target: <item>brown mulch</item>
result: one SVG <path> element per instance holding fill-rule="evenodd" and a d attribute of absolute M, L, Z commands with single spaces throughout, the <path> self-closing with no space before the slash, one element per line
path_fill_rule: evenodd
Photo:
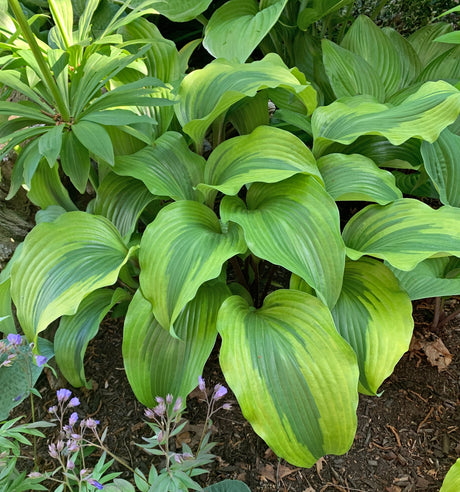
<path fill-rule="evenodd" d="M 438 491 L 446 472 L 460 454 L 460 367 L 459 358 L 460 336 L 460 321 L 458 317 L 434 333 L 431 327 L 433 299 L 416 303 L 414 311 L 416 326 L 412 348 L 399 362 L 394 373 L 382 386 L 383 394 L 379 397 L 361 396 L 358 411 L 358 429 L 352 449 L 345 456 L 328 456 L 320 460 L 311 469 L 300 469 L 278 459 L 244 419 L 234 397 L 229 393 L 226 400 L 234 403 L 232 410 L 217 414 L 214 419 L 215 432 L 212 439 L 218 443 L 214 450 L 217 458 L 200 480 L 203 486 L 228 478 L 239 479 L 245 482 L 253 492 L 264 491 L 320 492 L 327 491 L 382 491 L 387 492 Z M 144 407 L 136 401 L 125 376 L 121 354 L 122 323 L 108 318 L 103 324 L 98 335 L 89 346 L 86 364 L 86 375 L 94 380 L 94 390 L 73 390 L 82 402 L 78 410 L 81 416 L 92 416 L 109 428 L 107 443 L 111 451 L 128 461 L 132 466 L 147 471 L 152 457 L 136 446 L 148 432 L 143 416 Z M 190 423 L 176 444 L 187 442 L 192 448 L 197 442 L 205 417 L 206 406 L 200 401 L 197 393 L 188 398 L 186 416 Z M 441 366 L 447 355 L 439 354 L 441 371 L 430 363 L 424 350 L 425 344 L 442 341 L 453 357 L 446 369 Z M 47 379 L 43 376 L 37 385 L 43 397 L 38 406 L 38 418 L 47 418 L 47 408 L 54 403 L 56 387 L 52 390 Z M 225 382 L 218 363 L 217 348 L 206 366 L 204 376 L 210 385 Z M 52 469 L 53 463 L 47 455 L 46 443 L 42 442 L 40 450 L 44 468 Z M 454 300 L 445 308 L 452 311 L 458 307 L 458 301 Z M 15 414 L 29 411 L 24 405 Z M 52 386 L 60 385 L 50 375 Z M 129 473 L 124 473 L 123 478 L 131 479 Z"/>

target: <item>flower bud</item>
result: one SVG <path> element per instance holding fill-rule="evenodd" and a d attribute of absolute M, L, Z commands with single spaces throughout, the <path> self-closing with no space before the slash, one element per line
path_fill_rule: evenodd
<path fill-rule="evenodd" d="M 58 452 L 57 454 L 56 445 L 53 443 L 48 446 L 49 450 L 49 453 L 51 457 L 57 459 L 59 456 Z"/>
<path fill-rule="evenodd" d="M 164 415 L 166 411 L 166 406 L 164 401 L 162 401 L 153 409 L 156 415 L 160 416 L 160 417 Z"/>
<path fill-rule="evenodd" d="M 64 388 L 57 391 L 57 396 L 58 402 L 65 402 L 70 398 L 71 394 L 72 394 L 70 390 Z"/>
<path fill-rule="evenodd" d="M 226 395 L 228 391 L 226 387 L 219 384 L 217 384 L 214 389 L 214 393 L 213 398 L 215 400 L 217 400 L 221 398 Z"/>
<path fill-rule="evenodd" d="M 232 409 L 232 405 L 228 403 L 226 403 L 222 405 L 222 408 L 225 410 L 230 410 Z"/>
<path fill-rule="evenodd" d="M 153 420 L 154 418 L 155 420 L 155 415 L 153 411 L 149 408 L 147 408 L 146 410 L 145 408 L 144 415 L 148 418 Z"/>
<path fill-rule="evenodd" d="M 172 394 L 168 394 L 166 397 L 166 403 L 169 405 L 171 405 L 173 401 L 173 396 Z"/>
<path fill-rule="evenodd" d="M 72 408 L 80 405 L 80 402 L 78 398 L 76 397 L 75 397 L 71 399 L 68 405 L 69 408 Z"/>
<path fill-rule="evenodd" d="M 67 464 L 67 469 L 72 470 L 75 468 L 75 463 L 70 459 L 68 459 Z"/>
<path fill-rule="evenodd" d="M 205 380 L 203 379 L 201 375 L 199 377 L 199 387 L 200 391 L 205 392 L 206 392 Z"/>
<path fill-rule="evenodd" d="M 176 401 L 173 408 L 173 412 L 179 412 L 181 410 L 183 401 L 181 397 L 178 397 L 176 400 Z"/>
<path fill-rule="evenodd" d="M 73 412 L 70 416 L 69 420 L 69 424 L 72 428 L 77 422 L 78 420 L 78 414 L 75 412 Z"/>

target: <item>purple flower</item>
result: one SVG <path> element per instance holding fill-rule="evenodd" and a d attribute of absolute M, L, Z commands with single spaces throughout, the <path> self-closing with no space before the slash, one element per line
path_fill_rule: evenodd
<path fill-rule="evenodd" d="M 153 411 L 151 409 L 147 408 L 148 409 L 145 409 L 144 413 L 146 417 L 153 420 L 154 418 L 155 420 L 155 415 Z"/>
<path fill-rule="evenodd" d="M 103 485 L 94 479 L 90 478 L 88 481 L 89 484 L 95 487 L 99 490 L 101 490 L 103 489 Z"/>
<path fill-rule="evenodd" d="M 158 404 L 163 403 L 164 403 L 164 399 L 162 397 L 158 396 L 156 396 L 155 399 L 156 400 Z"/>
<path fill-rule="evenodd" d="M 58 440 L 56 446 L 57 451 L 61 452 L 63 450 L 64 446 L 64 442 L 62 440 Z"/>
<path fill-rule="evenodd" d="M 181 397 L 178 397 L 176 400 L 176 401 L 173 408 L 173 412 L 178 412 L 180 411 L 182 407 L 182 403 L 183 401 Z"/>
<path fill-rule="evenodd" d="M 166 402 L 168 405 L 172 404 L 173 400 L 173 396 L 172 394 L 168 394 L 166 397 Z"/>
<path fill-rule="evenodd" d="M 75 425 L 77 423 L 78 419 L 78 414 L 75 412 L 73 412 L 70 417 L 69 420 L 69 424 L 71 427 Z"/>
<path fill-rule="evenodd" d="M 81 404 L 78 398 L 77 397 L 73 397 L 68 404 L 68 407 L 71 408 L 75 407 Z"/>
<path fill-rule="evenodd" d="M 78 451 L 80 448 L 77 443 L 73 440 L 69 440 L 68 442 L 67 440 L 67 450 L 72 453 Z"/>
<path fill-rule="evenodd" d="M 47 357 L 45 356 L 39 355 L 35 355 L 35 360 L 38 367 L 41 367 L 46 364 L 47 360 Z"/>
<path fill-rule="evenodd" d="M 39 472 L 34 472 L 36 471 L 32 472 L 27 475 L 28 477 L 33 479 L 36 478 L 41 478 L 42 476 L 43 475 Z"/>
<path fill-rule="evenodd" d="M 11 345 L 21 345 L 22 341 L 22 339 L 21 335 L 17 334 L 9 334 L 8 333 L 7 338 Z"/>
<path fill-rule="evenodd" d="M 56 414 L 58 410 L 58 408 L 55 404 L 54 406 L 51 406 L 48 410 L 49 413 L 52 413 Z"/>
<path fill-rule="evenodd" d="M 226 395 L 228 391 L 226 387 L 219 384 L 217 384 L 214 389 L 214 393 L 213 398 L 215 400 L 217 400 L 221 398 Z"/>
<path fill-rule="evenodd" d="M 59 456 L 58 452 L 57 454 L 56 445 L 53 443 L 48 446 L 49 450 L 49 453 L 51 457 L 57 459 Z"/>
<path fill-rule="evenodd" d="M 88 428 L 93 429 L 95 429 L 100 422 L 91 418 L 89 418 L 87 419 L 82 421 L 81 425 L 83 425 Z M 84 421 L 84 425 L 83 423 Z"/>
<path fill-rule="evenodd" d="M 68 459 L 67 464 L 67 469 L 72 470 L 75 468 L 75 463 L 70 459 Z"/>
<path fill-rule="evenodd" d="M 156 415 L 160 416 L 160 417 L 164 415 L 166 411 L 166 406 L 164 401 L 162 401 L 153 409 Z"/>
<path fill-rule="evenodd" d="M 182 455 L 177 453 L 174 453 L 174 460 L 179 464 L 183 463 L 184 460 L 183 459 Z"/>
<path fill-rule="evenodd" d="M 230 410 L 232 409 L 232 405 L 228 403 L 226 403 L 222 405 L 222 408 L 225 410 Z"/>
<path fill-rule="evenodd" d="M 58 402 L 65 402 L 70 398 L 71 394 L 72 394 L 70 390 L 64 388 L 57 391 L 57 396 Z"/>
<path fill-rule="evenodd" d="M 202 377 L 201 374 L 198 379 L 199 379 L 199 387 L 200 391 L 205 392 L 206 390 L 205 381 Z"/>

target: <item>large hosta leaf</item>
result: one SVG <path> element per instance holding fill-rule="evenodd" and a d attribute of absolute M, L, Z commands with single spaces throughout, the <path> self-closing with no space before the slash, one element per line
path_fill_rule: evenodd
<path fill-rule="evenodd" d="M 402 77 L 401 68 L 401 62 L 399 53 L 392 42 L 372 20 L 364 15 L 360 15 L 348 31 L 342 42 L 343 47 L 359 55 L 366 60 L 375 71 L 380 80 L 382 81 L 387 97 L 390 96 L 399 89 Z"/>
<path fill-rule="evenodd" d="M 324 66 L 332 87 L 337 98 L 365 94 L 374 96 L 380 102 L 385 101 L 385 89 L 379 76 L 371 65 L 362 57 L 348 50 L 337 45 L 330 40 L 324 39 L 322 43 L 323 58 Z"/>
<path fill-rule="evenodd" d="M 130 255 L 117 230 L 106 218 L 81 212 L 70 212 L 62 215 L 52 223 L 43 222 L 35 227 L 26 237 L 19 261 L 14 263 L 11 273 L 11 294 L 17 309 L 17 317 L 26 336 L 31 341 L 53 321 L 63 315 L 70 315 L 76 312 L 81 301 L 93 291 L 112 284 L 116 281 L 119 271 Z"/>
<path fill-rule="evenodd" d="M 455 255 L 460 256 L 460 209 L 446 206 L 436 210 L 417 200 L 403 198 L 385 206 L 375 205 L 369 205 L 355 215 L 344 228 L 343 235 L 349 257 L 355 260 L 366 254 L 387 260 L 392 266 L 405 271 L 411 270 L 420 262 L 434 255 L 441 256 Z"/>
<path fill-rule="evenodd" d="M 460 136 L 457 136 L 448 129 L 445 129 L 434 143 L 422 142 L 421 149 L 425 168 L 428 174 L 435 185 L 442 203 L 460 208 Z"/>
<path fill-rule="evenodd" d="M 315 160 L 311 152 L 302 141 L 289 132 L 274 127 L 262 126 L 257 128 L 249 135 L 240 136 L 227 140 L 221 144 L 212 152 L 207 161 L 204 174 L 205 184 L 199 185 L 197 189 L 205 189 L 210 188 L 218 190 L 227 195 L 236 195 L 244 184 L 256 182 L 272 183 L 288 178 L 295 174 L 306 173 L 314 175 L 322 182 Z"/>
<path fill-rule="evenodd" d="M 356 418 L 358 371 L 355 355 L 350 347 L 336 331 L 330 312 L 321 301 L 303 292 L 292 290 L 278 290 L 267 297 L 262 308 L 256 310 L 248 305 L 241 296 L 232 296 L 224 302 L 218 316 L 217 327 L 222 339 L 220 362 L 226 380 L 235 394 L 245 417 L 276 454 L 296 466 L 311 467 L 323 454 L 344 454 L 352 444 L 356 426 Z"/>
<path fill-rule="evenodd" d="M 366 394 L 375 395 L 382 382 L 391 374 L 396 363 L 408 349 L 413 329 L 412 306 L 409 298 L 405 291 L 400 288 L 397 279 L 389 269 L 380 262 L 371 258 L 362 258 L 357 262 L 346 261 L 342 292 L 332 312 L 337 330 L 345 338 L 355 351 L 360 369 L 360 391 Z"/>
<path fill-rule="evenodd" d="M 271 53 L 262 60 L 246 64 L 235 63 L 221 59 L 215 60 L 202 69 L 194 71 L 186 76 L 180 85 L 179 92 L 180 101 L 175 107 L 176 115 L 185 132 L 190 135 L 197 145 L 201 145 L 206 132 L 211 123 L 226 112 L 232 105 L 245 97 L 253 97 L 260 89 L 281 87 L 300 99 L 310 113 L 316 106 L 316 92 L 310 84 L 302 84 L 289 70 L 278 55 Z"/>
<path fill-rule="evenodd" d="M 438 22 L 423 27 L 414 32 L 408 39 L 421 60 L 422 66 L 427 66 L 432 61 L 446 51 L 452 48 L 454 45 L 434 42 L 437 37 L 452 31 L 452 25 L 448 23 Z"/>
<path fill-rule="evenodd" d="M 273 0 L 259 6 L 256 0 L 230 0 L 224 4 L 213 13 L 205 30 L 205 37 L 202 45 L 216 58 L 220 57 L 244 63 L 253 51 L 266 35 L 278 19 L 288 0 Z"/>
<path fill-rule="evenodd" d="M 184 22 L 192 20 L 207 9 L 212 0 L 154 0 L 149 4 L 160 13 L 175 22 Z M 134 5 L 141 2 L 141 0 L 135 0 Z"/>
<path fill-rule="evenodd" d="M 416 266 L 413 270 L 407 271 L 398 270 L 390 265 L 389 266 L 398 279 L 401 285 L 412 300 L 434 297 L 438 297 L 456 295 L 460 295 L 460 259 L 456 257 L 444 257 L 440 258 L 430 258 L 423 261 Z"/>
<path fill-rule="evenodd" d="M 173 203 L 162 209 L 156 218 L 146 229 L 141 242 L 139 258 L 141 269 L 140 284 L 143 295 L 151 304 L 156 320 L 165 328 L 174 330 L 172 326 L 187 303 L 194 298 L 197 291 L 203 283 L 218 276 L 225 261 L 237 254 L 245 252 L 247 248 L 242 232 L 238 226 L 231 224 L 223 230 L 217 217 L 211 209 L 197 202 L 183 200 Z"/>
<path fill-rule="evenodd" d="M 88 211 L 96 215 L 101 215 L 108 218 L 117 228 L 122 236 L 128 239 L 134 230 L 138 219 L 144 208 L 155 198 L 142 182 L 136 179 L 125 176 L 120 176 L 114 173 L 108 173 L 102 181 L 97 190 L 97 198 L 88 206 Z"/>
<path fill-rule="evenodd" d="M 345 200 L 349 200 L 377 202 L 382 205 L 400 198 L 402 198 L 402 194 L 395 184 L 395 178 L 390 172 L 382 170 L 370 159 L 362 155 L 356 154 L 349 155 L 341 154 L 329 154 L 318 159 L 318 166 L 325 183 L 326 190 L 336 201 Z"/>
<path fill-rule="evenodd" d="M 216 324 L 218 311 L 223 301 L 231 294 L 225 284 L 218 281 L 211 281 L 202 285 L 193 300 L 188 303 L 175 322 L 176 339 L 154 319 L 151 304 L 137 291 L 129 307 L 124 324 L 123 341 L 123 358 L 127 377 L 138 400 L 146 406 L 154 406 L 155 396 L 165 397 L 168 393 L 185 398 L 197 385 L 198 379 L 215 343 L 217 335 Z"/>
<path fill-rule="evenodd" d="M 316 290 L 317 295 L 332 309 L 340 293 L 345 259 L 345 249 L 340 235 L 338 211 L 334 201 L 313 176 L 298 175 L 282 182 L 273 184 L 252 184 L 247 195 L 247 206 L 239 197 L 224 197 L 221 204 L 221 214 L 224 221 L 236 222 L 243 228 L 246 241 L 250 249 L 254 254 L 275 264 L 280 265 L 301 277 Z"/>
<path fill-rule="evenodd" d="M 81 303 L 76 314 L 72 316 L 63 316 L 55 335 L 54 342 L 55 358 L 60 370 L 65 378 L 72 386 L 77 387 L 83 386 L 90 387 L 91 385 L 86 380 L 84 366 L 83 362 L 87 346 L 91 339 L 97 334 L 100 324 L 105 316 L 116 303 L 127 298 L 127 293 L 121 289 L 114 291 L 110 289 L 99 289 L 88 295 Z"/>
<path fill-rule="evenodd" d="M 358 96 L 340 99 L 325 107 L 319 107 L 312 116 L 312 126 L 314 139 L 314 151 L 315 155 L 321 155 L 332 142 L 337 142 L 348 145 L 363 135 L 377 135 L 384 136 L 394 145 L 399 145 L 411 138 L 415 137 L 432 143 L 438 138 L 441 131 L 455 121 L 460 113 L 460 91 L 445 81 L 426 82 L 413 94 L 408 97 L 401 103 L 395 106 L 378 103 L 375 99 L 369 96 Z"/>
<path fill-rule="evenodd" d="M 142 181 L 152 194 L 171 197 L 175 200 L 194 200 L 203 201 L 203 195 L 194 189 L 197 184 L 202 182 L 205 160 L 200 156 L 190 151 L 183 136 L 175 132 L 167 132 L 157 139 L 152 146 L 147 146 L 132 155 L 117 156 L 115 160 L 114 172 L 122 176 L 130 176 Z"/>

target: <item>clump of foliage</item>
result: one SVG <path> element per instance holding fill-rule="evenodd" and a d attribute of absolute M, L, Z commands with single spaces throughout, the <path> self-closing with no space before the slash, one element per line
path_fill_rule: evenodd
<path fill-rule="evenodd" d="M 358 392 L 374 396 L 409 345 L 413 327 L 411 299 L 460 294 L 460 194 L 458 189 L 460 140 L 459 45 L 437 39 L 452 32 L 452 25 L 441 22 L 426 26 L 406 38 L 392 28 L 380 28 L 364 14 L 350 24 L 353 1 L 229 0 L 206 16 L 211 0 L 152 1 L 147 12 L 136 2 L 122 4 L 125 12 L 108 21 L 111 35 L 101 37 L 91 31 L 90 19 L 99 2 L 88 2 L 85 28 L 72 25 L 71 1 L 50 1 L 55 27 L 50 32 L 48 43 L 34 50 L 27 24 L 16 9 L 2 49 L 10 68 L 9 80 L 31 100 L 0 108 L 20 117 L 0 125 L 0 133 L 10 148 L 21 145 L 12 191 L 25 182 L 31 199 L 41 207 L 37 223 L 0 277 L 2 330 L 13 333 L 11 298 L 23 333 L 31 343 L 56 320 L 60 320 L 53 344 L 58 367 L 73 386 L 88 385 L 83 364 L 85 350 L 104 316 L 115 306 L 126 311 L 123 336 L 123 356 L 127 375 L 137 399 L 150 408 L 156 395 L 172 394 L 184 399 L 194 388 L 219 334 L 222 341 L 219 359 L 225 377 L 250 424 L 277 454 L 295 465 L 308 467 L 326 453 L 345 454 L 355 438 Z M 145 15 L 154 12 L 176 23 L 197 19 L 204 24 L 204 37 L 178 50 Z M 200 42 L 215 59 L 201 69 L 187 71 L 187 59 Z M 90 189 L 92 200 L 79 208 L 60 180 L 64 172 L 81 195 Z M 78 108 L 64 117 L 59 100 L 62 94 L 78 94 Z M 281 267 L 291 279 L 289 285 L 275 286 L 273 275 Z M 360 210 L 350 217 L 346 214 L 346 201 L 363 202 Z M 75 31 L 86 35 L 74 44 Z M 77 52 L 82 65 L 70 62 Z"/>

